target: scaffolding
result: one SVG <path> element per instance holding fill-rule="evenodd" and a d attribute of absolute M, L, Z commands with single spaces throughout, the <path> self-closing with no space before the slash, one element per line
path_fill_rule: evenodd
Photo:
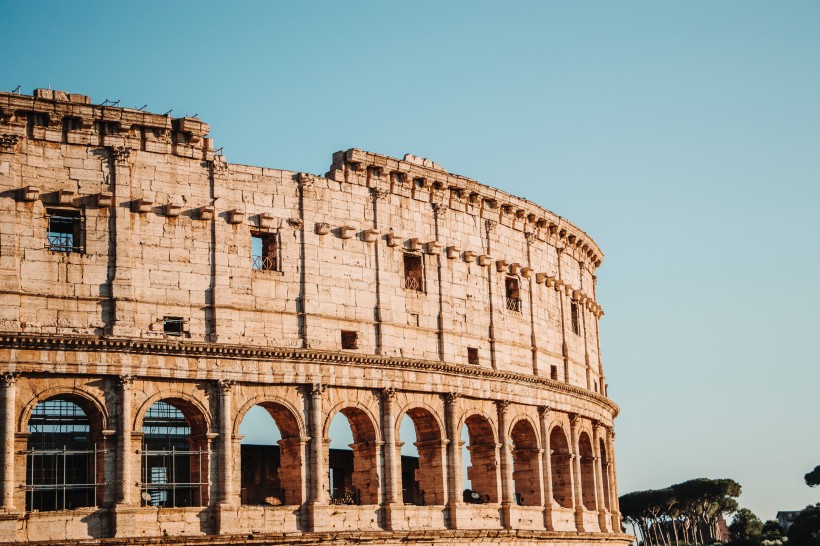
<path fill-rule="evenodd" d="M 210 453 L 208 449 L 195 448 L 189 443 L 191 438 L 191 427 L 181 411 L 168 403 L 160 401 L 154 404 L 147 412 L 143 426 L 143 439 L 141 485 L 143 501 L 146 505 L 160 507 L 183 507 L 203 505 L 211 482 L 201 479 L 207 472 L 207 461 Z"/>
<path fill-rule="evenodd" d="M 105 442 L 91 444 L 90 438 L 90 422 L 84 411 L 70 400 L 54 399 L 42 402 L 33 409 L 28 428 L 29 434 L 28 449 L 23 452 L 26 457 L 26 511 L 54 511 L 97 506 L 98 492 L 107 484 L 100 480 L 103 459 L 107 451 Z"/>

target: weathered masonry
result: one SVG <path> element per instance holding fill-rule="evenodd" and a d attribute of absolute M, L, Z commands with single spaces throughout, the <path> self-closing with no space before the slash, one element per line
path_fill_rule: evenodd
<path fill-rule="evenodd" d="M 133 540 L 205 544 L 346 542 L 467 544 L 478 539 L 515 544 L 628 544 L 618 513 L 613 423 L 619 408 L 609 400 L 600 356 L 595 275 L 603 255 L 589 236 L 564 219 L 525 200 L 446 171 L 436 164 L 411 155 L 400 160 L 354 149 L 335 153 L 325 176 L 230 164 L 214 152 L 208 125 L 195 118 L 177 118 L 92 103 L 87 96 L 37 89 L 33 96 L 0 93 L 0 455 L 0 540 L 122 543 Z M 240 422 L 256 405 L 269 412 L 281 434 L 278 446 L 252 448 L 241 445 Z M 329 450 L 330 420 L 341 413 L 351 426 L 353 452 Z M 399 428 L 403 418 L 413 422 L 419 459 L 401 457 Z M 467 428 L 469 457 L 462 457 L 462 430 Z"/>

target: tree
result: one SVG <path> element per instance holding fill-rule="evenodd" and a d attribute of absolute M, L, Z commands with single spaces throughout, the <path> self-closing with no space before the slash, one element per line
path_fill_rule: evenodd
<path fill-rule="evenodd" d="M 811 471 L 804 476 L 805 481 L 808 486 L 812 487 L 820 485 L 820 464 Z"/>
<path fill-rule="evenodd" d="M 820 546 L 820 503 L 813 506 L 808 506 L 797 515 L 788 532 L 788 546 Z"/>
<path fill-rule="evenodd" d="M 731 533 L 731 544 L 742 546 L 753 546 L 759 544 L 762 539 L 762 534 L 764 526 L 761 520 L 750 510 L 746 508 L 741 508 L 735 514 L 732 523 L 728 526 Z"/>
<path fill-rule="evenodd" d="M 780 540 L 784 537 L 783 532 L 779 522 L 775 520 L 767 520 L 763 525 L 761 536 L 761 540 L 776 541 Z"/>

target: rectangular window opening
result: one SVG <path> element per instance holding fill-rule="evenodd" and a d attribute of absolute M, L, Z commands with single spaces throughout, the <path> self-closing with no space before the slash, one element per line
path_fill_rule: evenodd
<path fill-rule="evenodd" d="M 370 166 L 371 167 L 367 167 L 367 173 L 369 178 L 379 178 L 381 177 L 381 173 L 382 171 L 380 167 Z"/>
<path fill-rule="evenodd" d="M 404 254 L 404 288 L 420 292 L 424 292 L 423 260 L 422 256 L 413 254 Z"/>
<path fill-rule="evenodd" d="M 550 378 L 557 381 L 558 379 L 558 367 L 554 365 L 552 365 L 550 369 Z"/>
<path fill-rule="evenodd" d="M 342 349 L 346 349 L 351 350 L 358 348 L 358 333 L 354 331 L 341 331 L 341 337 Z"/>
<path fill-rule="evenodd" d="M 467 349 L 468 363 L 472 365 L 479 365 L 479 353 L 478 348 L 474 347 L 468 347 Z"/>
<path fill-rule="evenodd" d="M 278 271 L 277 248 L 276 233 L 262 233 L 256 232 L 252 233 L 251 244 L 252 269 L 263 271 Z"/>
<path fill-rule="evenodd" d="M 520 294 L 519 281 L 518 277 L 506 277 L 505 281 L 506 299 L 506 309 L 521 313 L 522 311 L 522 306 Z"/>
<path fill-rule="evenodd" d="M 580 320 L 579 307 L 577 302 L 571 302 L 571 319 L 572 329 L 573 333 L 580 335 Z"/>
<path fill-rule="evenodd" d="M 184 332 L 184 319 L 180 317 L 165 317 L 163 320 L 163 330 L 166 335 L 171 336 L 182 336 Z"/>
<path fill-rule="evenodd" d="M 82 234 L 82 216 L 79 211 L 75 210 L 53 209 L 47 209 L 48 223 L 47 239 L 49 250 L 57 252 L 82 252 L 81 238 Z"/>

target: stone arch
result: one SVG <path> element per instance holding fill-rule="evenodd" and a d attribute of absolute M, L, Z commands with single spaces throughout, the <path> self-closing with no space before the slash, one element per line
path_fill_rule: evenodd
<path fill-rule="evenodd" d="M 609 467 L 609 461 L 605 441 L 601 438 L 599 441 L 599 448 L 603 494 L 603 505 L 607 511 L 611 511 L 610 500 Z"/>
<path fill-rule="evenodd" d="M 341 402 L 329 413 L 324 426 L 324 436 L 328 437 L 331 420 L 338 414 L 342 414 L 346 419 L 353 435 L 353 442 L 350 446 L 353 452 L 352 465 L 341 466 L 335 462 L 328 446 L 325 450 L 327 466 L 333 474 L 335 483 L 328 484 L 333 502 L 343 504 L 361 504 L 372 505 L 380 503 L 380 478 L 379 471 L 381 443 L 378 432 L 377 421 L 369 410 L 360 404 Z"/>
<path fill-rule="evenodd" d="M 25 483 L 25 505 L 27 511 L 53 511 L 104 505 L 105 499 L 105 476 L 106 431 L 108 416 L 105 406 L 93 395 L 75 387 L 55 387 L 36 394 L 25 406 L 18 421 L 18 429 L 25 432 L 26 450 L 17 457 L 22 467 Z"/>
<path fill-rule="evenodd" d="M 17 425 L 17 432 L 25 433 L 32 413 L 36 405 L 45 400 L 59 398 L 73 402 L 85 411 L 94 428 L 100 431 L 108 430 L 109 424 L 109 415 L 105 403 L 92 394 L 76 387 L 53 387 L 38 393 L 28 401 L 20 415 Z"/>
<path fill-rule="evenodd" d="M 553 499 L 560 507 L 569 508 L 573 508 L 572 473 L 572 457 L 567 436 L 561 424 L 557 424 L 551 429 L 549 441 L 550 449 L 551 475 L 553 494 Z"/>
<path fill-rule="evenodd" d="M 416 439 L 415 445 L 418 451 L 418 468 L 405 470 L 402 466 L 402 487 L 405 504 L 436 505 L 445 505 L 445 495 L 444 468 L 446 457 L 445 452 L 446 442 L 443 434 L 444 428 L 433 410 L 428 406 L 421 404 L 408 404 L 399 414 L 396 424 L 396 430 L 400 430 L 401 419 L 406 416 L 410 419 L 415 429 Z M 418 491 L 417 495 L 413 493 L 416 487 Z"/>
<path fill-rule="evenodd" d="M 142 442 L 141 480 L 143 492 L 151 497 L 147 504 L 159 507 L 207 506 L 209 497 L 209 483 L 210 447 L 209 428 L 210 422 L 206 409 L 195 398 L 176 392 L 162 391 L 148 398 L 137 413 L 138 430 L 143 433 Z M 150 417 L 153 408 L 156 414 Z"/>
<path fill-rule="evenodd" d="M 578 444 L 580 463 L 581 497 L 583 506 L 588 510 L 596 510 L 596 499 L 594 470 L 595 460 L 592 445 L 589 434 L 585 431 L 579 434 Z"/>
<path fill-rule="evenodd" d="M 211 417 L 209 409 L 197 398 L 189 394 L 178 391 L 170 390 L 162 390 L 150 396 L 141 404 L 134 417 L 133 426 L 133 430 L 137 431 L 141 430 L 145 416 L 149 409 L 158 401 L 164 401 L 172 405 L 181 411 L 189 421 L 192 427 L 202 434 L 208 434 L 211 430 Z"/>
<path fill-rule="evenodd" d="M 471 466 L 467 468 L 467 477 L 471 482 L 473 492 L 477 494 L 481 502 L 499 503 L 499 467 L 498 446 L 492 420 L 480 412 L 473 411 L 465 414 L 462 425 L 467 427 L 468 438 L 469 444 L 467 448 L 470 453 Z"/>
<path fill-rule="evenodd" d="M 303 481 L 305 463 L 304 446 L 305 440 L 304 423 L 298 411 L 288 402 L 278 397 L 263 395 L 259 395 L 246 402 L 239 411 L 233 425 L 234 435 L 238 434 L 242 422 L 251 408 L 258 406 L 265 410 L 273 420 L 281 438 L 275 446 L 262 446 L 240 445 L 240 466 L 241 504 L 270 504 L 299 505 L 304 502 Z"/>
<path fill-rule="evenodd" d="M 515 488 L 515 499 L 517 504 L 525 506 L 542 506 L 541 486 L 542 482 L 539 461 L 540 450 L 535 426 L 528 418 L 519 418 L 511 428 L 510 436 L 512 447 L 513 469 L 513 477 Z"/>

